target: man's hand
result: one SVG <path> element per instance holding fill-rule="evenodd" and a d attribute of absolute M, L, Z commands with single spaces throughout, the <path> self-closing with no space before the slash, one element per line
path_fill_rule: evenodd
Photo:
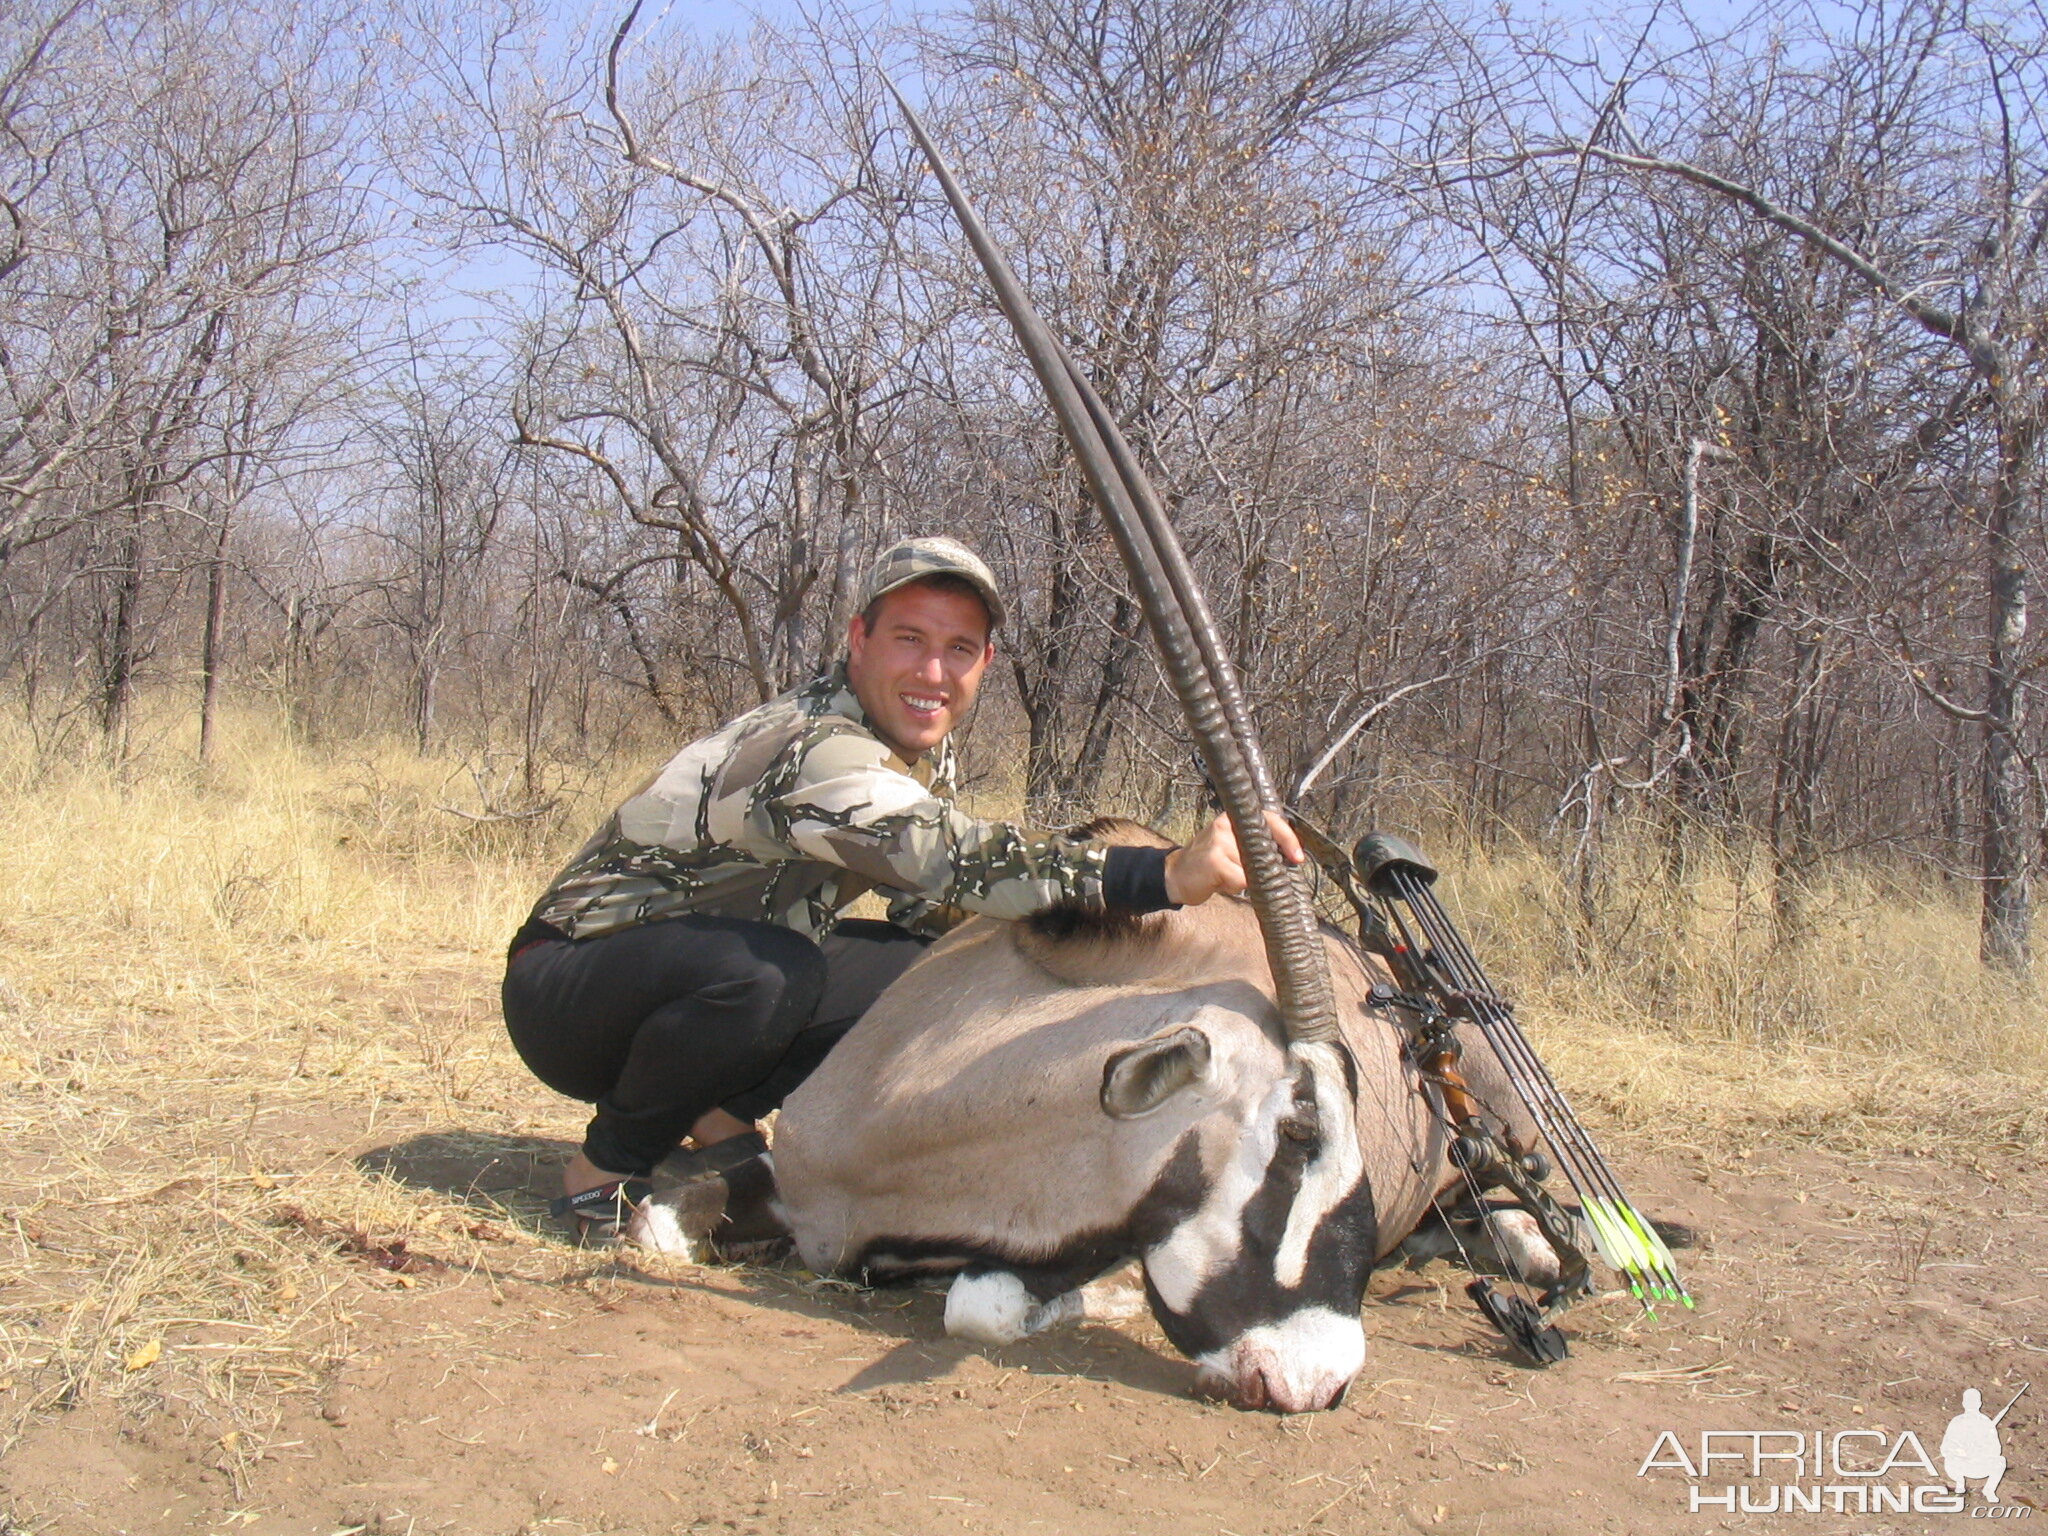
<path fill-rule="evenodd" d="M 1227 814 L 1220 814 L 1186 845 L 1168 854 L 1165 864 L 1165 880 L 1168 898 L 1179 905 L 1198 905 L 1220 891 L 1231 894 L 1244 892 L 1247 882 L 1235 830 Z M 1269 830 L 1284 857 L 1293 865 L 1303 862 L 1306 856 L 1291 825 L 1279 812 L 1270 810 L 1265 813 Z"/>

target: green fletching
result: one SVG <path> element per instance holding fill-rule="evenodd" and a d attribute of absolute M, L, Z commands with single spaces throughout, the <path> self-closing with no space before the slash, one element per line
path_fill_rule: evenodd
<path fill-rule="evenodd" d="M 1602 1259 L 1622 1277 L 1630 1291 L 1654 1316 L 1653 1300 L 1678 1301 L 1690 1309 L 1694 1304 L 1678 1277 L 1668 1247 L 1649 1224 L 1627 1203 L 1582 1195 L 1582 1210 Z"/>
<path fill-rule="evenodd" d="M 1664 1293 L 1669 1299 L 1683 1301 L 1688 1307 L 1693 1304 L 1676 1272 L 1676 1265 L 1668 1246 L 1654 1228 L 1631 1207 L 1625 1205 L 1621 1211 L 1652 1257 L 1653 1264 L 1668 1287 Z"/>
<path fill-rule="evenodd" d="M 1582 1209 L 1602 1258 L 1612 1268 L 1625 1274 L 1632 1268 L 1625 1256 L 1625 1249 L 1612 1225 L 1612 1218 L 1605 1201 L 1582 1195 Z"/>
<path fill-rule="evenodd" d="M 1624 1217 L 1656 1262 L 1668 1270 L 1673 1269 L 1673 1261 L 1667 1246 L 1653 1228 L 1630 1206 L 1624 1205 L 1621 1209 Z"/>
<path fill-rule="evenodd" d="M 1583 1198 L 1583 1206 L 1589 1216 L 1601 1254 L 1613 1269 L 1626 1273 L 1640 1272 L 1648 1267 L 1644 1262 L 1648 1257 L 1633 1233 L 1606 1199 Z"/>

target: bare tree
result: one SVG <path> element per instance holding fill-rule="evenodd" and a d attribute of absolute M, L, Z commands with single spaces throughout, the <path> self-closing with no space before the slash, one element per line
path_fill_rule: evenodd
<path fill-rule="evenodd" d="M 562 573 L 619 615 L 657 706 L 672 711 L 661 633 L 683 620 L 701 658 L 728 676 L 691 679 L 717 696 L 736 674 L 753 698 L 766 698 L 818 663 L 850 589 L 850 571 L 881 532 L 867 504 L 881 423 L 903 386 L 890 372 L 915 345 L 920 306 L 905 303 L 890 253 L 903 212 L 902 167 L 875 147 L 878 83 L 850 64 L 836 79 L 802 41 L 784 44 L 776 57 L 796 78 L 776 82 L 734 53 L 699 58 L 677 39 L 636 35 L 637 7 L 586 53 L 601 82 L 592 96 L 562 101 L 502 87 L 517 44 L 505 35 L 483 36 L 431 60 L 430 81 L 452 109 L 453 131 L 424 139 L 422 192 L 448 209 L 476 240 L 498 243 L 535 263 L 551 302 L 534 318 L 525 347 L 527 381 L 512 405 L 517 441 L 577 469 L 589 498 L 610 507 L 636 531 L 594 565 L 587 550 Z M 700 589 L 719 608 L 719 622 L 705 624 L 694 608 Z"/>
<path fill-rule="evenodd" d="M 1219 585 L 1218 608 L 1236 616 L 1239 657 L 1256 676 L 1267 638 L 1256 617 L 1281 590 L 1302 507 L 1290 505 L 1300 446 L 1334 421 L 1338 401 L 1374 363 L 1398 289 L 1386 259 L 1401 242 L 1376 191 L 1338 157 L 1366 146 L 1359 127 L 1374 102 L 1416 72 L 1415 16 L 1388 4 L 1185 5 L 1133 0 L 1081 9 L 1035 0 L 979 4 L 964 25 L 927 36 L 927 66 L 963 86 L 946 131 L 979 149 L 965 163 L 988 211 L 1133 445 L 1152 461 L 1185 540 Z M 1028 798 L 1048 814 L 1093 802 L 1118 732 L 1151 682 L 1137 610 L 1114 572 L 1104 534 L 1054 435 L 1017 421 L 996 429 L 984 417 L 972 440 L 1003 451 L 982 478 L 1018 491 L 999 524 L 999 552 L 1022 595 L 1009 659 L 1028 726 Z M 1000 399 L 992 384 L 967 398 Z"/>
<path fill-rule="evenodd" d="M 1777 375 L 1753 380 L 1750 399 L 1780 418 L 1761 425 L 1770 455 L 1753 466 L 1760 497 L 1785 501 L 1803 476 L 1853 480 L 1820 516 L 1801 506 L 1797 535 L 1766 526 L 1730 573 L 1731 627 L 1707 676 L 1733 680 L 1785 581 L 1790 543 L 1804 541 L 1808 566 L 1834 564 L 1860 517 L 1982 409 L 1995 446 L 1981 497 L 1986 621 L 1982 627 L 1981 705 L 1925 690 L 1943 708 L 1981 726 L 1983 953 L 1988 962 L 2017 968 L 2027 962 L 2029 860 L 2026 601 L 2028 551 L 2038 529 L 2038 450 L 2042 429 L 2041 248 L 2048 195 L 2040 57 L 2017 24 L 1910 2 L 1852 13 L 1845 32 L 1782 30 L 1763 51 L 1716 68 L 1642 70 L 1600 92 L 1589 132 L 1513 126 L 1509 143 L 1468 157 L 1463 174 L 1481 181 L 1548 162 L 1568 165 L 1575 195 L 1602 172 L 1633 178 L 1659 219 L 1677 214 L 1673 188 L 1697 188 L 1809 258 L 1796 284 L 1775 276 L 1749 299 Z M 1826 432 L 1802 432 L 1784 412 L 1816 397 L 1808 346 L 1837 339 L 1852 315 L 1844 295 L 1816 304 L 1824 268 L 1883 301 L 1947 351 L 1922 357 L 1913 386 L 1919 418 L 1891 443 L 1846 444 Z M 1692 706 L 1694 743 L 1707 761 L 1729 756 L 1729 710 Z M 1755 267 L 1740 240 L 1709 243 L 1724 271 Z M 1807 469 L 1784 457 L 1803 440 Z M 1802 285 L 1809 296 L 1788 307 L 1781 299 Z M 1851 356 L 1880 374 L 1886 365 Z"/>
<path fill-rule="evenodd" d="M 274 425 L 253 411 L 307 398 L 284 384 L 334 317 L 306 296 L 345 279 L 346 260 L 366 236 L 360 192 L 349 184 L 348 93 L 361 73 L 340 64 L 338 22 L 311 12 L 283 29 L 215 3 L 165 10 L 53 8 L 35 29 L 14 70 L 12 253 L 0 266 L 12 317 L 3 350 L 7 413 L 0 421 L 0 562 L 78 530 L 95 555 L 75 572 L 97 592 L 98 716 L 115 755 L 123 755 L 138 669 L 149 658 L 164 620 L 153 590 L 187 566 L 186 518 L 215 523 L 192 504 L 204 476 Z"/>
<path fill-rule="evenodd" d="M 433 370 L 416 345 L 403 373 L 395 374 L 385 396 L 367 400 L 360 441 L 371 448 L 379 480 L 368 487 L 364 530 L 380 548 L 375 573 L 364 578 L 370 622 L 400 636 L 410 683 L 409 718 L 416 751 L 425 756 L 434 746 L 440 682 L 449 660 L 485 623 L 479 599 L 516 468 L 497 410 L 504 396 L 458 367 Z"/>

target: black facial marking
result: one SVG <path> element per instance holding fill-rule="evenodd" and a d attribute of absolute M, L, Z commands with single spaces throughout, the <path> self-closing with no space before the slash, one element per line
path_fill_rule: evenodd
<path fill-rule="evenodd" d="M 1241 1214 L 1239 1246 L 1233 1262 L 1208 1278 L 1183 1313 L 1168 1308 L 1147 1276 L 1147 1293 L 1154 1313 L 1171 1342 L 1191 1358 L 1213 1352 L 1253 1327 L 1277 1322 L 1309 1306 L 1321 1305 L 1340 1315 L 1355 1314 L 1361 1304 L 1377 1240 L 1376 1208 L 1365 1176 L 1327 1214 L 1311 1237 L 1299 1285 L 1281 1286 L 1274 1268 L 1289 1216 L 1309 1167 L 1321 1150 L 1321 1124 L 1307 1067 L 1296 1073 L 1293 1104 L 1284 1118 L 1266 1177 Z"/>
<path fill-rule="evenodd" d="M 904 1283 L 922 1274 L 959 1270 L 975 1274 L 1003 1270 L 1017 1275 L 1032 1298 L 1042 1303 L 1100 1276 L 1131 1256 L 1117 1232 L 1080 1233 L 1067 1240 L 1054 1256 L 1027 1261 L 1004 1252 L 999 1240 L 881 1237 L 869 1243 L 848 1269 L 873 1284 Z"/>
<path fill-rule="evenodd" d="M 1194 1135 L 1183 1137 L 1151 1188 L 1119 1225 L 1080 1231 L 1064 1239 L 1052 1255 L 1026 1255 L 1005 1246 L 1000 1236 L 973 1238 L 883 1236 L 870 1241 L 845 1269 L 877 1284 L 899 1283 L 929 1272 L 964 1269 L 975 1274 L 1001 1270 L 1016 1274 L 1035 1301 L 1045 1302 L 1103 1275 L 1162 1239 L 1197 1209 L 1206 1188 Z"/>

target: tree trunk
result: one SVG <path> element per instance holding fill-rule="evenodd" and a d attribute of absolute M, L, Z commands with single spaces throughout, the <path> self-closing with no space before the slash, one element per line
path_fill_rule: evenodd
<path fill-rule="evenodd" d="M 120 537 L 114 605 L 109 624 L 102 685 L 101 724 L 106 751 L 116 765 L 125 763 L 128 752 L 137 643 L 136 632 L 142 585 L 142 531 L 146 490 L 138 483 L 131 497 L 126 525 Z"/>
<path fill-rule="evenodd" d="M 1116 730 L 1130 670 L 1139 654 L 1143 623 L 1135 603 L 1120 595 L 1115 602 L 1108 648 L 1086 730 L 1070 778 L 1070 797 L 1084 805 L 1094 805 Z"/>
<path fill-rule="evenodd" d="M 226 549 L 229 531 L 229 515 L 224 505 L 208 566 L 206 602 L 201 655 L 202 691 L 198 751 L 199 761 L 203 766 L 211 764 L 216 731 L 226 576 Z"/>
<path fill-rule="evenodd" d="M 1032 818 L 1048 822 L 1058 821 L 1071 811 L 1060 747 L 1066 715 L 1066 696 L 1074 651 L 1070 641 L 1087 599 L 1072 554 L 1057 555 L 1049 579 L 1050 597 L 1033 676 L 1028 676 L 1020 655 L 1017 680 L 1027 716 L 1026 811 Z M 1055 522 L 1052 529 L 1057 539 L 1077 531 Z"/>
<path fill-rule="evenodd" d="M 1743 765 L 1745 706 L 1754 687 L 1753 657 L 1774 609 L 1781 575 L 1781 553 L 1776 535 L 1767 531 L 1754 537 L 1731 577 L 1734 600 L 1711 672 L 1701 681 L 1693 719 L 1695 772 L 1690 785 L 1694 795 L 1692 811 L 1701 824 L 1724 832 L 1740 810 L 1737 795 Z"/>
<path fill-rule="evenodd" d="M 1026 817 L 1042 822 L 1056 822 L 1064 815 L 1065 805 L 1058 752 L 1057 709 L 1042 702 L 1034 703 L 1028 700 L 1024 704 L 1027 729 L 1025 787 Z"/>
<path fill-rule="evenodd" d="M 1603 700 L 1602 679 L 1594 634 L 1589 631 L 1586 644 L 1587 678 L 1579 714 L 1579 756 L 1588 765 L 1579 835 L 1567 858 L 1576 905 L 1581 923 L 1589 936 L 1597 932 L 1602 884 L 1602 864 L 1606 789 L 1605 750 L 1599 726 Z"/>
<path fill-rule="evenodd" d="M 1768 828 L 1772 879 L 1772 905 L 1776 943 L 1781 947 L 1796 947 L 1809 933 L 1808 892 L 1815 858 L 1814 803 L 1820 788 L 1820 707 L 1821 653 L 1818 638 L 1803 632 L 1793 642 L 1792 690 L 1779 730 Z"/>
<path fill-rule="evenodd" d="M 294 594 L 288 601 L 283 684 L 288 734 L 297 745 L 311 745 L 314 734 L 314 715 L 309 680 L 312 639 L 308 632 L 307 604 L 302 596 Z"/>
<path fill-rule="evenodd" d="M 1982 836 L 1983 903 L 1979 952 L 1987 965 L 2023 973 L 2030 963 L 2030 903 L 2026 817 L 2027 786 L 2025 760 L 2020 745 L 2026 719 L 2020 672 L 2028 619 L 2025 543 L 2031 529 L 2028 478 L 2041 423 L 2030 415 L 2022 419 L 2006 387 L 1993 384 L 1998 415 L 2000 462 L 1991 502 L 1987 553 L 1989 602 L 1982 772 L 1983 821 Z"/>
<path fill-rule="evenodd" d="M 412 714 L 417 755 L 424 757 L 430 753 L 436 712 L 438 672 L 438 660 L 431 649 L 418 658 L 415 670 Z"/>
<path fill-rule="evenodd" d="M 859 591 L 859 573 L 856 568 L 862 532 L 855 508 L 850 503 L 845 510 L 834 544 L 831 582 L 824 607 L 825 617 L 814 654 L 812 672 L 821 672 L 844 653 L 848 628 L 855 611 L 853 606 Z"/>
<path fill-rule="evenodd" d="M 529 807 L 539 804 L 541 779 L 539 760 L 544 734 L 547 693 L 543 668 L 543 646 L 551 640 L 559 647 L 564 637 L 560 614 L 552 626 L 541 623 L 545 602 L 546 578 L 538 536 L 530 540 L 525 607 L 530 619 L 525 628 L 527 662 L 522 717 L 522 789 L 524 805 Z"/>

